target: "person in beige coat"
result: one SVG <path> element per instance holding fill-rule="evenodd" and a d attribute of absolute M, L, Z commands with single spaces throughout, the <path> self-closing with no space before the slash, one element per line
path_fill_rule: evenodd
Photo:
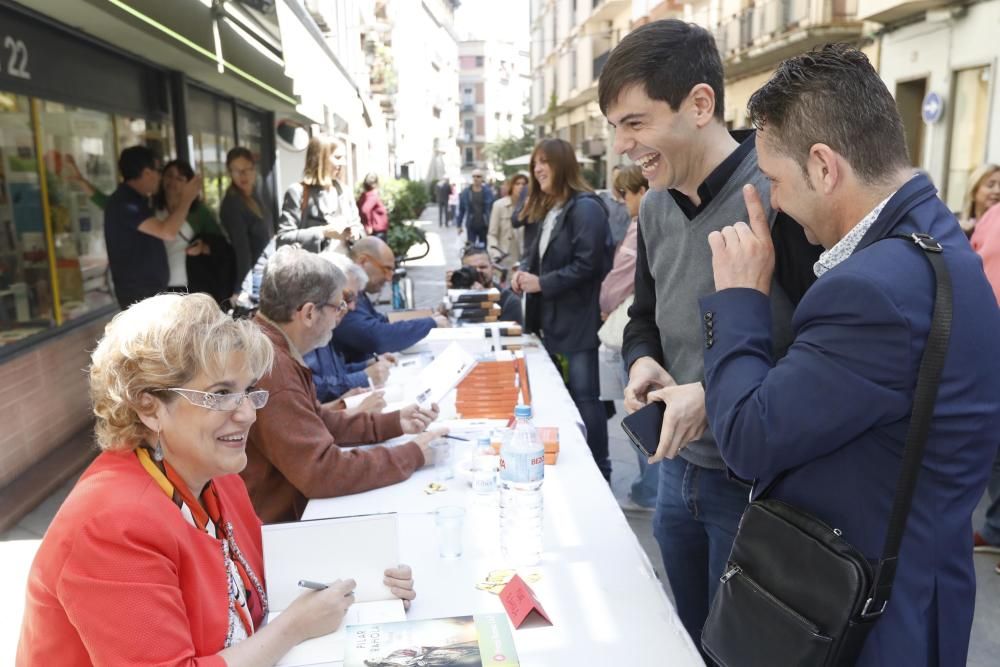
<path fill-rule="evenodd" d="M 511 177 L 507 184 L 508 195 L 495 202 L 491 213 L 487 237 L 487 249 L 491 251 L 491 255 L 495 254 L 494 248 L 507 255 L 498 264 L 508 269 L 517 265 L 523 253 L 523 229 L 517 229 L 512 226 L 511 220 L 514 209 L 528 180 L 526 175 L 519 173 Z"/>

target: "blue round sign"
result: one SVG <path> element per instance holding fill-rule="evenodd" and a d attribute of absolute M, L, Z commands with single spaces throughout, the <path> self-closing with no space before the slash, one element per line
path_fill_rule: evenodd
<path fill-rule="evenodd" d="M 944 102 L 942 97 L 938 94 L 934 92 L 928 92 L 922 103 L 921 111 L 924 122 L 928 124 L 933 124 L 939 121 L 943 115 L 944 109 Z"/>

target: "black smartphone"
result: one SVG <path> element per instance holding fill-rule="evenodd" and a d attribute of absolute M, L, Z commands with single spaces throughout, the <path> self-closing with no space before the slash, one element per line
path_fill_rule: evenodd
<path fill-rule="evenodd" d="M 632 414 L 625 417 L 622 421 L 621 426 L 635 447 L 642 453 L 649 457 L 655 455 L 658 445 L 664 415 L 666 407 L 665 403 L 661 401 L 653 401 Z"/>

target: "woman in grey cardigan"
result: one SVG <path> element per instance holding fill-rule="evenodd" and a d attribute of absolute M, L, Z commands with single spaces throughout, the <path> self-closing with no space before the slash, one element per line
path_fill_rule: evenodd
<path fill-rule="evenodd" d="M 340 182 L 345 164 L 345 153 L 343 145 L 334 138 L 326 136 L 315 136 L 309 141 L 302 181 L 289 187 L 285 194 L 278 228 L 277 245 L 298 244 L 304 249 L 315 252 L 327 249 L 346 252 L 348 241 L 364 235 L 355 201 L 349 189 Z"/>

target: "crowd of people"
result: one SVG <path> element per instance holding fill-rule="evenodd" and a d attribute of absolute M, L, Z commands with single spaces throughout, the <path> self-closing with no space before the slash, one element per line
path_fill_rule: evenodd
<path fill-rule="evenodd" d="M 1000 335 L 1000 169 L 988 164 L 973 175 L 961 215 L 947 211 L 928 178 L 912 168 L 895 102 L 862 51 L 835 44 L 786 60 L 749 102 L 753 130 L 726 129 L 722 62 L 710 32 L 691 24 L 665 19 L 636 28 L 611 52 L 598 83 L 599 106 L 615 130 L 615 150 L 635 164 L 614 170 L 611 192 L 599 195 L 584 181 L 572 144 L 556 137 L 538 141 L 526 173 L 509 177 L 499 198 L 479 171 L 461 193 L 446 180 L 432 185 L 442 228 L 453 222 L 468 235 L 461 266 L 447 280 L 501 291 L 502 319 L 523 322 L 562 370 L 596 466 L 610 480 L 608 402 L 619 392 L 629 413 L 659 401 L 665 406 L 653 457 L 640 456 L 627 507 L 654 513 L 653 526 L 681 623 L 697 645 L 720 597 L 716 592 L 733 574 L 731 555 L 748 502 L 771 497 L 812 515 L 874 563 L 882 553 L 934 309 L 936 275 L 922 254 L 939 243 L 952 300 L 949 339 L 892 582 L 871 594 L 886 603 L 851 648 L 856 665 L 965 664 L 974 605 L 973 549 L 1000 551 L 1000 357 L 991 353 Z M 413 405 L 388 413 L 378 391 L 350 409 L 346 397 L 385 382 L 396 354 L 450 321 L 442 314 L 390 323 L 371 303 L 396 268 L 376 176 L 368 176 L 357 202 L 343 181 L 344 146 L 328 137 L 311 139 L 303 178 L 287 190 L 276 222 L 256 190 L 254 154 L 237 147 L 226 156 L 231 182 L 218 216 L 199 200 L 200 179 L 184 161 L 160 168 L 142 146 L 124 150 L 119 164 L 123 183 L 105 202 L 106 239 L 120 313 L 111 321 L 93 355 L 89 378 L 101 453 L 58 512 L 34 562 L 17 662 L 175 663 L 218 655 L 228 665 L 272 665 L 295 643 L 336 629 L 351 601 L 352 580 L 305 593 L 274 622 L 262 627 L 268 603 L 261 565 L 261 522 L 298 521 L 309 499 L 356 493 L 400 482 L 427 462 L 439 408 Z M 413 571 L 402 565 L 385 572 L 385 583 L 404 602 L 414 598 Z M 219 306 L 252 293 L 256 311 L 251 319 L 232 318 Z M 988 484 L 993 503 L 982 531 L 973 532 L 970 517 Z M 358 448 L 405 434 L 413 438 L 402 446 Z M 766 634 L 769 619 L 741 619 Z"/>

